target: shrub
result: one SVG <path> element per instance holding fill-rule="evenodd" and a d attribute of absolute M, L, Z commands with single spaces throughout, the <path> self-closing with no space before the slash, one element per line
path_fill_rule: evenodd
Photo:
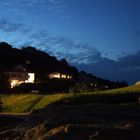
<path fill-rule="evenodd" d="M 0 113 L 2 111 L 2 107 L 3 103 L 0 97 Z"/>
<path fill-rule="evenodd" d="M 72 87 L 70 88 L 69 92 L 72 93 L 82 93 L 90 91 L 89 90 L 89 88 L 87 84 L 85 83 L 77 83 Z"/>
<path fill-rule="evenodd" d="M 4 73 L 0 73 L 0 92 L 5 92 L 9 91 L 10 88 L 10 84 L 8 79 L 5 75 Z"/>

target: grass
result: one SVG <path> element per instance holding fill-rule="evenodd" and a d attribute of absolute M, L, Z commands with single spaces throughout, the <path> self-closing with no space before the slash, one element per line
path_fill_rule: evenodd
<path fill-rule="evenodd" d="M 101 91 L 101 93 L 118 93 L 131 92 L 129 93 L 134 92 L 140 92 L 140 85 L 133 85 L 131 86 L 126 87 L 122 88 L 114 89 L 109 90 Z"/>
<path fill-rule="evenodd" d="M 15 113 L 24 113 L 37 110 L 43 109 L 52 104 L 58 103 L 62 104 L 66 103 L 79 104 L 92 103 L 90 102 L 99 103 L 114 103 L 129 102 L 136 101 L 139 97 L 140 90 L 140 86 L 131 86 L 129 87 L 123 88 L 110 90 L 95 92 L 90 93 L 72 94 L 58 94 L 46 95 L 28 94 L 24 94 L 6 95 L 0 95 L 0 96 L 2 99 L 3 104 L 2 108 L 2 112 Z"/>
<path fill-rule="evenodd" d="M 28 95 L 21 94 L 23 95 L 19 94 L 21 95 L 11 95 L 2 97 L 3 106 L 2 111 L 5 112 L 16 112 L 14 113 L 21 112 L 27 112 L 31 111 L 34 105 L 40 100 L 41 100 L 42 96 L 40 95 L 26 94 Z"/>
<path fill-rule="evenodd" d="M 2 112 L 15 113 L 21 113 L 28 112 L 36 110 L 39 110 L 44 108 L 49 105 L 62 99 L 67 98 L 73 95 L 71 94 L 59 94 L 45 95 L 29 94 L 17 94 L 15 95 L 9 95 L 5 96 L 1 95 L 2 100 L 3 104 L 2 108 Z"/>
<path fill-rule="evenodd" d="M 66 99 L 67 98 L 73 97 L 75 95 L 71 94 L 55 94 L 53 95 L 47 95 L 42 98 L 34 107 L 33 110 L 39 110 L 44 108 L 49 105 L 59 101 L 62 100 Z"/>

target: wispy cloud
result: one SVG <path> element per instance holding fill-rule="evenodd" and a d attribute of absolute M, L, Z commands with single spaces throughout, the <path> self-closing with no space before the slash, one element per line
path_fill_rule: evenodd
<path fill-rule="evenodd" d="M 122 57 L 121 57 L 116 61 L 109 59 L 105 56 L 109 54 L 104 54 L 97 49 L 96 50 L 96 46 L 85 43 L 77 43 L 72 40 L 67 38 L 68 37 L 55 36 L 51 34 L 46 30 L 41 30 L 35 31 L 19 22 L 15 22 L 0 18 L 0 33 L 4 32 L 8 37 L 9 33 L 12 37 L 16 37 L 15 36 L 17 37 L 12 39 L 10 43 L 14 46 L 19 47 L 24 47 L 30 45 L 37 48 L 45 51 L 51 55 L 53 55 L 60 59 L 63 58 L 67 59 L 70 63 L 72 63 L 80 68 L 93 73 L 99 76 L 112 79 L 113 80 L 127 80 L 131 82 L 133 78 L 133 82 L 139 80 L 140 64 L 140 51 L 134 54 L 128 55 L 124 52 L 121 53 L 126 56 Z"/>
<path fill-rule="evenodd" d="M 137 52 L 137 53 L 129 55 L 122 57 L 117 61 L 112 60 L 101 56 L 94 60 L 97 60 L 96 63 L 86 64 L 76 64 L 76 65 L 79 69 L 87 71 L 92 73 L 98 76 L 103 77 L 107 79 L 114 80 L 127 80 L 130 84 L 134 83 L 139 80 L 140 64 L 140 51 Z"/>
<path fill-rule="evenodd" d="M 23 26 L 21 23 L 15 22 L 17 23 L 13 22 L 15 23 L 9 21 L 5 19 L 0 19 L 0 30 L 7 32 L 13 32 L 21 30 Z"/>
<path fill-rule="evenodd" d="M 4 7 L 5 9 L 9 8 L 7 9 L 11 11 L 15 11 L 18 13 L 15 13 L 21 15 L 25 14 L 26 16 L 32 14 L 33 14 L 31 9 L 30 8 L 36 9 L 36 11 L 41 10 L 43 10 L 42 13 L 46 13 L 46 15 L 53 16 L 57 15 L 58 16 L 64 18 L 62 17 L 67 18 L 70 16 L 66 14 L 66 10 L 67 6 L 63 0 L 12 0 L 14 1 L 8 0 L 2 0 L 4 1 L 0 1 L 0 5 Z"/>
<path fill-rule="evenodd" d="M 127 68 L 133 69 L 139 67 L 140 65 L 140 60 L 139 62 L 140 58 L 140 51 L 136 52 L 138 53 L 128 55 L 123 57 L 119 59 L 119 63 L 122 67 Z"/>
<path fill-rule="evenodd" d="M 96 62 L 92 60 L 98 60 L 96 59 L 100 58 L 101 53 L 95 48 L 95 46 L 87 44 L 88 43 L 76 43 L 72 40 L 65 37 L 57 36 L 55 36 L 51 34 L 46 30 L 41 30 L 35 31 L 26 27 L 26 25 L 24 25 L 18 22 L 7 21 L 6 19 L 0 19 L 0 31 L 2 31 L 6 33 L 7 34 L 12 34 L 10 35 L 17 38 L 13 38 L 12 43 L 18 47 L 20 46 L 20 47 L 24 46 L 31 45 L 35 47 L 43 50 L 61 59 L 62 58 L 66 58 L 69 62 L 74 63 L 92 63 Z"/>
<path fill-rule="evenodd" d="M 33 42 L 37 42 L 35 43 L 36 47 L 40 48 L 45 51 L 51 53 L 49 54 L 54 55 L 61 59 L 62 58 L 66 58 L 69 62 L 74 63 L 94 63 L 93 58 L 93 57 L 97 59 L 98 58 L 99 58 L 101 54 L 95 47 L 95 46 L 87 44 L 88 43 L 76 43 L 70 39 L 64 37 L 56 36 L 51 36 L 50 34 L 43 32 L 37 33 L 29 35 L 29 40 L 32 40 Z"/>
<path fill-rule="evenodd" d="M 49 0 L 50 3 L 57 4 L 61 4 L 65 1 L 63 0 Z"/>

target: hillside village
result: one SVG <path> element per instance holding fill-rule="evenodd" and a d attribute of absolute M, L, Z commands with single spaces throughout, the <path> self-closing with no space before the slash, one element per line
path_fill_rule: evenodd
<path fill-rule="evenodd" d="M 0 90 L 2 91 L 14 89 L 14 93 L 16 91 L 30 92 L 31 91 L 47 91 L 52 93 L 53 92 L 69 92 L 71 88 L 72 93 L 73 92 L 80 92 L 81 88 L 83 93 L 84 89 L 86 91 L 102 90 L 107 89 L 117 88 L 127 86 L 127 84 L 125 81 L 119 82 L 114 82 L 94 76 L 94 75 L 81 71 L 79 72 L 76 67 L 70 66 L 66 60 L 64 59 L 59 60 L 55 57 L 48 54 L 47 53 L 30 46 L 24 47 L 20 49 L 15 48 L 9 44 L 5 42 L 1 42 L 0 45 L 0 81 L 1 85 Z"/>
<path fill-rule="evenodd" d="M 89 140 L 93 139 L 98 140 L 117 140 L 122 138 L 127 139 L 137 139 L 139 136 L 140 120 L 139 122 L 140 114 L 140 108 L 139 99 L 140 87 L 138 82 L 133 86 L 126 87 L 127 85 L 126 81 L 118 82 L 120 81 L 115 82 L 94 76 L 93 74 L 87 73 L 84 71 L 78 71 L 76 67 L 70 66 L 65 59 L 59 60 L 53 56 L 48 55 L 47 53 L 29 46 L 24 48 L 18 49 L 13 47 L 5 42 L 1 42 L 0 45 L 0 118 L 0 138 L 3 140 L 7 139 L 8 140 L 15 139 L 19 140 L 23 139 L 27 140 L 50 139 L 57 140 L 62 139 L 67 140 L 72 139 Z"/>

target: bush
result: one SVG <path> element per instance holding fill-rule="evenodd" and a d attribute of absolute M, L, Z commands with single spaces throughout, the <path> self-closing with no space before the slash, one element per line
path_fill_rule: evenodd
<path fill-rule="evenodd" d="M 89 90 L 89 88 L 87 84 L 85 83 L 77 83 L 72 87 L 70 88 L 69 92 L 72 93 L 82 93 L 90 91 Z"/>
<path fill-rule="evenodd" d="M 6 92 L 10 90 L 10 84 L 8 79 L 5 75 L 4 73 L 0 73 L 0 92 Z"/>
<path fill-rule="evenodd" d="M 37 91 L 43 93 L 64 93 L 69 92 L 69 88 L 73 86 L 73 82 L 69 80 L 57 79 L 50 79 L 52 80 L 48 80 L 47 83 L 36 83 L 38 84 L 32 83 L 23 83 L 18 86 L 17 86 L 13 88 L 12 87 L 12 92 L 15 93 L 15 92 L 28 93 L 33 91 Z"/>
<path fill-rule="evenodd" d="M 2 111 L 2 107 L 3 103 L 0 97 L 0 113 Z"/>

